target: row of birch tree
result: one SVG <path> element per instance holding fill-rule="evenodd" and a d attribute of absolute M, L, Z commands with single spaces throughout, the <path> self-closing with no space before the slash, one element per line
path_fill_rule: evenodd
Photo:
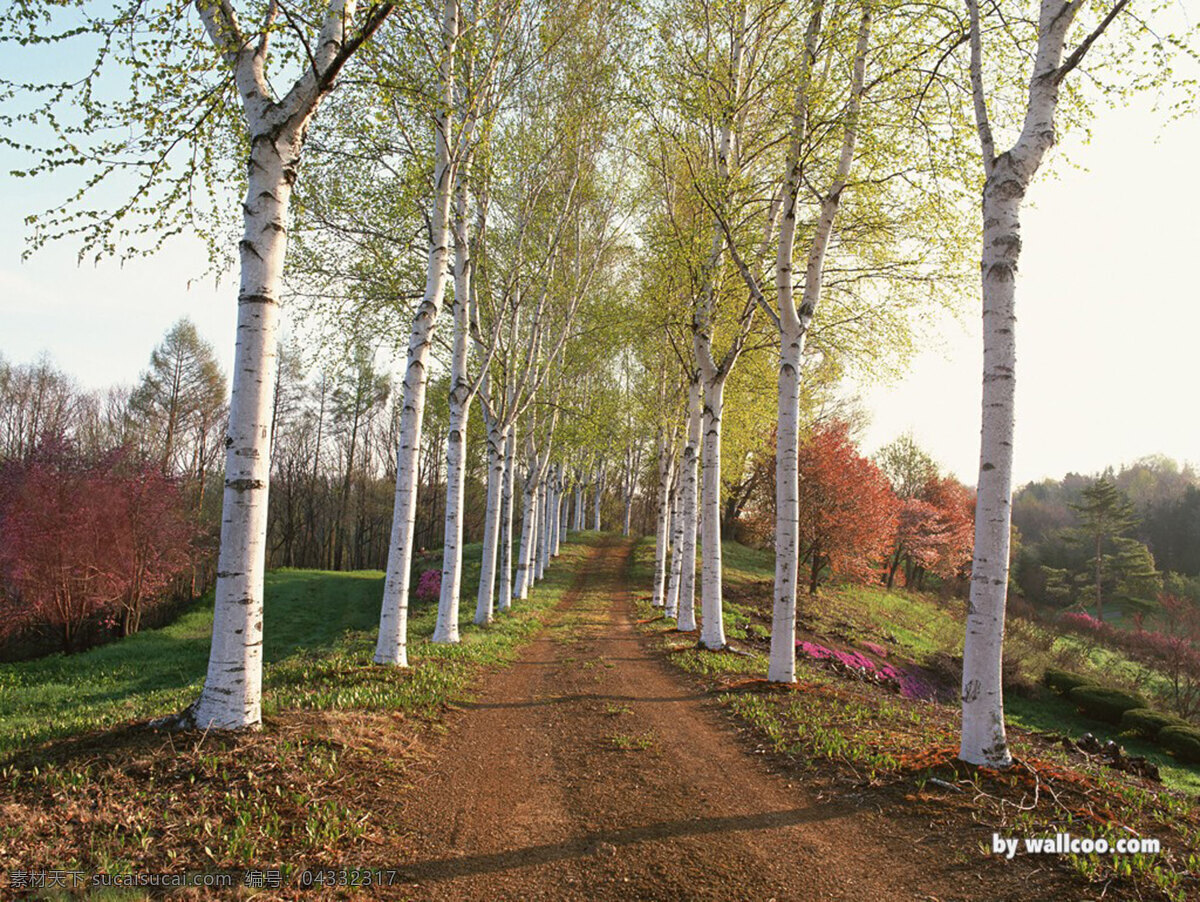
<path fill-rule="evenodd" d="M 1123 1 L 1030 0 L 1015 10 L 874 0 L 663 0 L 640 6 L 612 0 L 427 0 L 411 4 L 264 0 L 81 4 L 15 0 L 0 17 L 5 40 L 26 49 L 86 43 L 95 63 L 72 82 L 3 80 L 5 142 L 24 151 L 41 146 L 24 174 L 78 180 L 67 203 L 34 220 L 33 247 L 64 236 L 99 255 L 154 249 L 179 230 L 201 233 L 218 258 L 235 246 L 240 280 L 212 651 L 202 696 L 175 722 L 225 730 L 261 722 L 263 584 L 283 302 L 331 321 L 400 361 L 391 534 L 375 663 L 408 665 L 407 625 L 427 392 L 439 370 L 447 377 L 441 597 L 433 642 L 458 642 L 468 435 L 472 417 L 481 420 L 487 466 L 482 571 L 473 620 L 483 625 L 529 594 L 572 527 L 632 529 L 635 497 L 651 506 L 656 540 L 653 600 L 709 650 L 723 649 L 721 503 L 745 472 L 744 417 L 775 431 L 776 563 L 769 680 L 794 682 L 798 559 L 798 452 L 801 432 L 845 376 L 872 377 L 896 370 L 922 337 L 921 321 L 967 292 L 974 263 L 981 265 L 984 333 L 982 435 L 972 587 L 965 632 L 962 758 L 998 766 L 1008 764 L 1000 686 L 1011 498 L 1015 294 L 1021 203 L 1063 120 L 1083 122 L 1088 107 L 1071 74 L 1105 53 L 1103 73 L 1143 45 L 1160 55 L 1146 80 L 1170 78 L 1164 47 Z M 620 497 L 621 523 L 600 521 L 605 493 Z"/>

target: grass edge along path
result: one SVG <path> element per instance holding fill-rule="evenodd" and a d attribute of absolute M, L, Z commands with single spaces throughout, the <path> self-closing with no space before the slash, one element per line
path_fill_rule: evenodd
<path fill-rule="evenodd" d="M 389 809 L 403 792 L 412 758 L 421 754 L 427 728 L 438 729 L 444 712 L 469 698 L 483 671 L 510 662 L 570 590 L 605 538 L 599 534 L 573 534 L 531 595 L 488 627 L 473 626 L 474 586 L 467 584 L 463 591 L 462 643 L 452 646 L 429 643 L 437 606 L 419 609 L 410 620 L 410 668 L 403 670 L 372 665 L 373 630 L 349 630 L 322 648 L 300 648 L 266 668 L 264 729 L 237 733 L 162 733 L 128 722 L 59 737 L 12 755 L 0 767 L 0 875 L 35 866 L 111 874 L 142 872 L 168 873 L 329 865 L 338 861 L 368 868 L 388 829 Z M 146 899 L 142 893 L 94 898 Z"/>
<path fill-rule="evenodd" d="M 1019 728 L 1009 731 L 1018 765 L 1006 772 L 972 768 L 957 762 L 956 708 L 952 705 L 902 698 L 873 685 L 851 680 L 802 656 L 797 662 L 798 685 L 786 688 L 765 683 L 774 561 L 770 554 L 730 544 L 726 552 L 724 616 L 727 633 L 740 653 L 712 652 L 696 647 L 696 634 L 681 633 L 648 603 L 655 541 L 643 538 L 630 558 L 629 576 L 641 629 L 656 641 L 668 661 L 705 690 L 738 722 L 748 728 L 757 752 L 774 756 L 784 771 L 799 776 L 814 791 L 868 798 L 891 817 L 919 817 L 921 830 L 937 821 L 979 867 L 991 852 L 983 845 L 994 829 L 1007 836 L 1043 836 L 1062 831 L 1077 837 L 1143 836 L 1162 840 L 1162 855 L 1074 855 L 1036 861 L 1036 866 L 1065 866 L 1087 883 L 1148 898 L 1180 900 L 1200 898 L 1200 810 L 1195 799 L 1067 755 L 1061 748 Z M 842 641 L 852 624 L 840 620 L 820 625 Z M 856 635 L 852 638 L 882 641 L 880 636 Z M 811 613 L 813 604 L 805 598 L 801 604 Z M 824 605 L 833 591 L 815 602 Z"/>
<path fill-rule="evenodd" d="M 563 547 L 563 553 L 528 602 L 520 602 L 493 627 L 482 631 L 473 624 L 480 545 L 466 546 L 460 620 L 463 642 L 460 646 L 438 646 L 428 642 L 436 619 L 436 602 L 413 602 L 410 607 L 409 635 L 412 676 L 403 682 L 390 679 L 387 668 L 361 667 L 371 662 L 384 576 L 381 571 L 325 571 L 282 569 L 266 574 L 264 613 L 264 715 L 291 709 L 359 708 L 415 710 L 434 705 L 461 680 L 447 672 L 459 664 L 497 661 L 510 652 L 509 638 L 522 639 L 528 615 L 545 609 L 567 588 L 576 557 L 597 541 L 585 533 Z M 57 654 L 30 661 L 0 664 L 0 762 L 45 742 L 148 719 L 185 708 L 199 694 L 207 665 L 213 613 L 211 594 L 166 626 L 69 656 Z M 440 553 L 431 553 L 413 569 L 440 569 Z"/>

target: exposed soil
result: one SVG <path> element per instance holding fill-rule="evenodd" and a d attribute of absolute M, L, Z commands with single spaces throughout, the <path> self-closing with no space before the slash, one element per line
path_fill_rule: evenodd
<path fill-rule="evenodd" d="M 1102 897 L 1064 871 L 1062 861 L 1001 860 L 979 849 L 986 832 L 964 794 L 961 807 L 912 805 L 901 790 L 880 792 L 764 753 L 760 740 L 731 717 L 710 687 L 673 667 L 657 639 L 639 630 L 627 574 L 634 544 L 609 537 L 593 547 L 546 626 L 511 665 L 483 674 L 476 697 L 432 724 L 391 712 L 288 712 L 271 718 L 262 733 L 172 736 L 126 727 L 52 744 L 19 762 L 25 776 L 0 784 L 0 870 L 78 861 L 89 871 L 124 872 L 130 866 L 104 865 L 95 848 L 119 846 L 137 871 L 172 872 L 231 868 L 251 858 L 256 867 L 289 867 L 293 872 L 281 888 L 255 894 L 255 900 L 350 898 L 472 900 L 926 900 L 1084 900 Z M 324 866 L 383 870 L 386 883 L 354 888 L 329 884 L 301 889 L 299 873 Z M 234 844 L 235 816 L 276 819 L 278 827 Z M 247 898 L 248 889 L 154 892 L 175 899 Z M 36 765 L 54 764 L 55 780 L 27 778 Z M 116 840 L 141 837 L 135 851 Z M 1105 900 L 1126 898 L 1110 887 Z"/>
<path fill-rule="evenodd" d="M 1054 871 L 986 858 L 970 838 L 904 817 L 891 817 L 850 795 L 829 799 L 771 768 L 737 733 L 709 695 L 690 687 L 637 630 L 625 575 L 632 544 L 614 539 L 597 548 L 547 627 L 512 666 L 489 676 L 477 700 L 449 720 L 445 735 L 430 745 L 388 819 L 397 831 L 389 838 L 403 882 L 386 894 L 423 899 L 838 899 L 920 900 L 1083 899 L 1077 884 Z"/>

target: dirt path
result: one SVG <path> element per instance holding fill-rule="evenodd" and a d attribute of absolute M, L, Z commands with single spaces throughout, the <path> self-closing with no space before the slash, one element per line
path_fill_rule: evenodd
<path fill-rule="evenodd" d="M 915 844 L 896 836 L 876 813 L 849 804 L 812 801 L 744 748 L 712 701 L 690 690 L 636 631 L 624 575 L 632 544 L 614 539 L 596 548 L 549 625 L 512 666 L 490 676 L 479 698 L 435 742 L 415 784 L 401 797 L 397 840 L 404 850 L 404 886 L 397 894 L 430 899 L 746 899 L 947 900 L 974 898 L 968 893 L 931 892 L 926 886 L 964 885 L 980 862 L 979 850 Z"/>

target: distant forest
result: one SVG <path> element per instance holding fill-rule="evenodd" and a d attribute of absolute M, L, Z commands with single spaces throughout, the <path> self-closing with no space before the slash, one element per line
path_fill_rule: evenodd
<path fill-rule="evenodd" d="M 25 365 L 0 361 L 0 610 L 0 655 L 11 657 L 60 648 L 74 650 L 160 622 L 211 585 L 219 527 L 228 388 L 213 349 L 186 318 L 173 326 L 152 351 L 137 383 L 88 392 L 46 358 Z M 1045 613 L 1073 609 L 1123 624 L 1157 616 L 1163 595 L 1200 602 L 1200 475 L 1189 466 L 1154 456 L 1116 470 L 1027 484 L 1014 496 L 1013 606 L 1027 604 Z M 266 566 L 329 569 L 382 569 L 387 561 L 399 425 L 398 387 L 365 348 L 351 349 L 332 366 L 305 364 L 299 350 L 283 347 L 276 386 Z M 973 491 L 942 474 L 930 456 L 903 436 L 869 462 L 835 428 L 806 438 L 800 464 L 808 485 L 824 485 L 831 498 L 808 506 L 830 508 L 833 496 L 856 500 L 852 531 L 818 555 L 807 539 L 811 591 L 827 566 L 842 575 L 906 586 L 964 591 L 971 555 Z M 765 547 L 773 545 L 774 447 L 768 436 L 739 469 L 731 466 L 722 475 L 722 534 Z M 418 549 L 441 546 L 448 388 L 445 375 L 431 386 L 419 461 L 416 537 Z M 650 454 L 614 456 L 608 492 L 600 491 L 606 524 L 628 517 L 635 532 L 652 531 L 655 474 Z M 469 431 L 464 513 L 465 540 L 477 541 L 482 533 L 487 470 L 481 422 L 475 418 Z M 871 475 L 883 485 L 876 526 L 866 531 L 863 496 Z M 816 509 L 801 518 L 819 523 Z"/>
<path fill-rule="evenodd" d="M 220 522 L 229 385 L 212 347 L 186 318 L 167 330 L 135 384 L 88 391 L 46 356 L 25 365 L 0 359 L 0 619 L 0 658 L 80 648 L 157 623 L 212 585 Z M 351 348 L 333 364 L 311 363 L 296 347 L 281 347 L 273 422 L 267 566 L 346 570 L 383 568 L 387 560 L 395 485 L 399 418 L 398 387 L 363 346 Z M 445 443 L 448 424 L 448 375 L 432 380 L 418 465 L 417 548 L 441 547 L 445 501 Z M 465 541 L 478 541 L 483 531 L 486 462 L 479 418 L 469 426 L 464 523 Z M 644 497 L 632 498 L 637 479 L 616 469 L 603 503 L 606 515 L 617 521 L 628 495 L 634 524 L 645 532 L 651 512 Z M 112 539 L 121 530 L 128 538 L 129 554 L 115 554 Z M 117 510 L 111 497 L 141 499 Z"/>
<path fill-rule="evenodd" d="M 1013 497 L 1013 521 L 1016 537 L 1012 577 L 1021 594 L 1035 605 L 1056 608 L 1079 607 L 1111 619 L 1150 613 L 1160 592 L 1200 601 L 1200 476 L 1191 466 L 1155 455 L 1123 467 L 1088 476 L 1072 473 L 1059 480 L 1049 479 L 1024 485 Z M 1098 595 L 1102 612 L 1095 610 Z"/>

